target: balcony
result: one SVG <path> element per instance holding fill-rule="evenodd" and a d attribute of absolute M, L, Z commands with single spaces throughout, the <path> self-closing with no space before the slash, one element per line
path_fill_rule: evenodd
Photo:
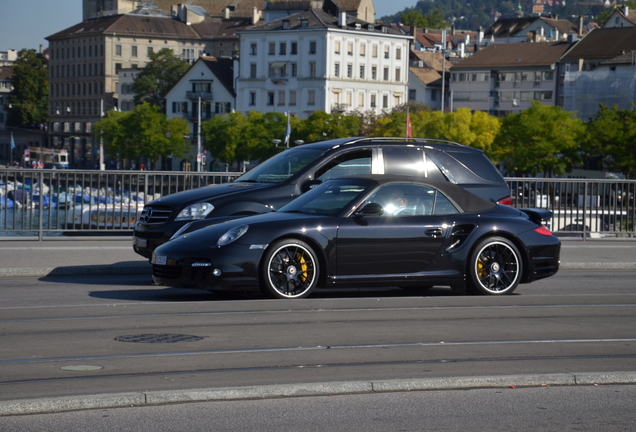
<path fill-rule="evenodd" d="M 348 104 L 342 103 L 334 103 L 332 107 L 332 112 L 345 112 L 349 106 Z"/>
<path fill-rule="evenodd" d="M 195 110 L 195 112 L 191 112 L 183 113 L 182 116 L 185 119 L 190 121 L 195 122 L 198 120 L 198 114 Z M 205 121 L 211 119 L 214 115 L 215 117 L 216 113 L 208 112 L 201 112 L 201 121 Z"/>
<path fill-rule="evenodd" d="M 186 92 L 186 98 L 192 100 L 198 100 L 199 97 L 203 100 L 212 100 L 213 98 L 213 93 L 211 92 L 197 91 L 198 92 L 193 91 L 190 91 Z"/>

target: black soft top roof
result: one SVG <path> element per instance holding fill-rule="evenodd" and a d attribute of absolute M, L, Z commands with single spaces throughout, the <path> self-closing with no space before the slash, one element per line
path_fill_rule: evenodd
<path fill-rule="evenodd" d="M 487 201 L 468 191 L 462 187 L 449 182 L 443 181 L 415 178 L 409 176 L 389 175 L 359 175 L 353 176 L 339 177 L 342 179 L 346 178 L 365 179 L 380 185 L 395 183 L 419 184 L 432 187 L 440 191 L 456 205 L 461 212 L 477 212 L 489 210 L 497 206 L 497 204 Z"/>

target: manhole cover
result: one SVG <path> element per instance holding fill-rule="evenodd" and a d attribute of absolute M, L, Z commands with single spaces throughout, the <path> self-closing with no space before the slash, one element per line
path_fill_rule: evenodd
<path fill-rule="evenodd" d="M 117 337 L 114 339 L 121 342 L 144 343 L 167 343 L 190 342 L 199 341 L 203 339 L 203 337 L 180 334 L 143 334 L 139 335 L 126 335 Z"/>

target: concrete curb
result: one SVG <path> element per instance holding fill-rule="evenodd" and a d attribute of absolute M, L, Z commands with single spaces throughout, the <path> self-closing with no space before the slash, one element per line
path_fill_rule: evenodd
<path fill-rule="evenodd" d="M 174 403 L 220 401 L 335 395 L 414 391 L 449 390 L 487 388 L 555 386 L 609 384 L 636 384 L 636 372 L 601 372 L 597 373 L 548 374 L 495 376 L 455 377 L 441 378 L 338 382 L 330 382 L 225 388 L 139 392 L 65 397 L 10 401 L 0 401 L 0 416 L 38 414 L 80 410 L 170 404 Z"/>
<path fill-rule="evenodd" d="M 112 265 L 76 266 L 60 267 L 20 268 L 0 268 L 0 278 L 31 277 L 37 277 L 82 276 L 98 276 L 121 275 L 152 275 L 152 266 L 148 263 L 143 262 L 138 265 L 128 265 L 124 266 Z M 568 263 L 561 263 L 560 270 L 636 270 L 636 262 L 570 262 Z"/>

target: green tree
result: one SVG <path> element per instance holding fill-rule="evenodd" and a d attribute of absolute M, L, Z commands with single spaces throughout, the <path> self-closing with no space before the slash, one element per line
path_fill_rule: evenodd
<path fill-rule="evenodd" d="M 146 103 L 142 103 L 129 112 L 125 113 L 113 111 L 108 112 L 106 117 L 95 124 L 96 137 L 104 140 L 105 150 L 110 157 L 138 160 L 145 158 L 149 161 L 154 163 L 161 157 L 183 157 L 189 150 L 186 140 L 189 131 L 187 122 L 181 118 L 175 118 L 168 120 L 166 116 L 160 112 L 160 108 Z"/>
<path fill-rule="evenodd" d="M 135 104 L 139 104 L 144 101 L 160 107 L 162 112 L 166 114 L 165 97 L 168 92 L 182 77 L 189 68 L 188 63 L 175 55 L 171 49 L 165 48 L 156 53 L 149 53 L 150 61 L 138 75 L 133 84 L 132 90 L 135 94 Z"/>
<path fill-rule="evenodd" d="M 621 171 L 628 178 L 633 178 L 636 174 L 636 147 L 634 143 L 636 139 L 636 105 L 632 105 L 632 109 L 619 109 L 616 105 L 609 109 L 605 104 L 601 104 L 598 113 L 588 122 L 589 139 L 584 147 L 584 152 L 589 158 L 600 157 L 609 169 Z"/>
<path fill-rule="evenodd" d="M 414 8 L 413 9 L 409 9 L 405 12 L 401 14 L 401 21 L 404 25 L 425 28 L 442 29 L 447 27 L 447 23 L 444 18 L 444 12 L 440 9 L 431 9 L 427 15 Z"/>
<path fill-rule="evenodd" d="M 48 120 L 48 61 L 44 56 L 31 49 L 23 49 L 18 53 L 18 57 L 12 68 L 11 84 L 13 88 L 10 93 L 5 103 L 8 112 L 7 125 L 12 126 L 36 126 L 41 123 L 47 124 Z"/>
<path fill-rule="evenodd" d="M 247 115 L 237 112 L 213 117 L 202 124 L 202 135 L 205 148 L 212 154 L 213 158 L 229 164 L 236 164 L 237 169 L 241 169 L 241 164 L 245 161 L 266 159 L 279 151 L 272 141 L 276 139 L 283 139 L 286 127 L 286 116 L 281 113 L 263 113 L 251 110 Z M 295 120 L 290 119 L 293 128 Z"/>
<path fill-rule="evenodd" d="M 545 177 L 566 173 L 578 159 L 579 143 L 585 140 L 587 136 L 587 130 L 585 124 L 572 113 L 568 112 L 557 106 L 546 106 L 537 101 L 532 101 L 531 107 L 517 114 L 512 114 L 503 119 L 502 126 L 494 144 L 492 155 L 495 161 L 504 163 L 509 172 L 513 172 L 517 175 L 533 175 L 537 173 L 543 173 Z"/>
<path fill-rule="evenodd" d="M 306 119 L 301 122 L 298 127 L 298 134 L 299 138 L 306 142 L 311 142 L 337 138 L 349 137 L 354 136 L 358 133 L 359 127 L 359 118 L 353 115 L 344 115 L 339 113 L 329 114 L 323 111 L 316 111 Z"/>

